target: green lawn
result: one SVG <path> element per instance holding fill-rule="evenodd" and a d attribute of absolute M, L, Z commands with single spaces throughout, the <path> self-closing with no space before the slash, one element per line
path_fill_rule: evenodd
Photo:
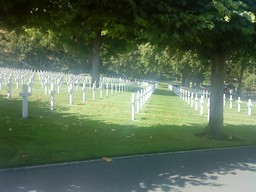
<path fill-rule="evenodd" d="M 167 85 L 160 85 L 147 103 L 141 113 L 136 115 L 136 121 L 131 121 L 131 92 L 119 93 L 100 99 L 98 93 L 96 99 L 92 100 L 91 92 L 87 89 L 87 95 L 88 99 L 86 103 L 82 103 L 82 94 L 81 90 L 74 93 L 74 106 L 69 106 L 69 98 L 64 84 L 62 88 L 61 93 L 56 96 L 56 110 L 50 111 L 49 100 L 49 96 L 46 96 L 37 81 L 33 90 L 33 95 L 29 99 L 29 119 L 21 119 L 21 101 L 18 96 L 19 90 L 16 90 L 13 94 L 13 99 L 7 101 L 5 89 L 0 91 L 0 168 L 34 165 L 82 160 L 95 159 L 103 157 L 110 157 L 175 151 L 238 146 L 249 145 L 256 145 L 256 124 L 255 115 L 248 117 L 245 110 L 238 114 L 235 109 L 229 109 L 227 105 L 225 108 L 225 130 L 228 134 L 240 139 L 229 141 L 211 140 L 196 135 L 203 132 L 207 123 L 207 116 L 199 116 L 199 111 L 196 111 L 167 89 Z"/>

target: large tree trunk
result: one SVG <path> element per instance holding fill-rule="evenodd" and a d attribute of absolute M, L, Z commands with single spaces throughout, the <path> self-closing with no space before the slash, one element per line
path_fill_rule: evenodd
<path fill-rule="evenodd" d="M 97 88 L 99 84 L 100 75 L 100 71 L 99 69 L 100 67 L 100 34 L 102 33 L 98 33 L 94 39 L 93 40 L 93 47 L 92 64 L 92 83 L 96 82 Z"/>
<path fill-rule="evenodd" d="M 244 72 L 246 68 L 246 64 L 245 66 L 242 62 L 240 72 L 238 79 L 238 83 L 237 92 L 238 96 L 242 96 L 241 95 L 242 81 Z"/>
<path fill-rule="evenodd" d="M 209 134 L 215 138 L 220 138 L 223 134 L 223 90 L 224 86 L 225 66 L 225 54 L 217 52 L 214 57 L 215 57 L 213 63 L 212 61 L 212 65 L 211 72 L 212 72 L 211 77 L 211 86 L 210 107 L 210 115 L 208 127 L 208 134 Z"/>
<path fill-rule="evenodd" d="M 190 79 L 188 73 L 184 71 L 181 71 L 182 77 L 182 86 L 187 87 L 189 87 Z"/>

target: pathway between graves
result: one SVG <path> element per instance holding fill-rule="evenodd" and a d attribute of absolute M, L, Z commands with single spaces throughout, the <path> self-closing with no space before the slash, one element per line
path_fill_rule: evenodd
<path fill-rule="evenodd" d="M 154 155 L 127 157 L 129 158 L 115 158 L 110 164 L 102 160 L 79 162 L 79 163 L 55 165 L 17 169 L 4 170 L 0 170 L 0 186 L 1 192 L 100 192 L 155 192 L 160 191 L 167 192 L 171 191 L 180 192 L 212 192 L 216 191 L 221 192 L 236 192 L 247 191 L 249 192 L 256 191 L 256 147 L 239 148 L 198 151 L 171 153 Z"/>

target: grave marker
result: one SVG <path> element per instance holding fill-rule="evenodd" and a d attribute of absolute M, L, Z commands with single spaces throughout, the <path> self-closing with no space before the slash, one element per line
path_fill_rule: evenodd
<path fill-rule="evenodd" d="M 185 90 L 185 102 L 187 102 L 188 98 L 188 92 L 189 91 Z"/>
<path fill-rule="evenodd" d="M 196 94 L 195 99 L 195 109 L 197 112 L 198 108 L 198 94 Z"/>
<path fill-rule="evenodd" d="M 144 107 L 143 106 L 143 89 L 141 89 L 140 94 L 140 108 Z"/>
<path fill-rule="evenodd" d="M 230 96 L 230 100 L 229 98 L 230 102 L 230 109 L 234 108 L 233 107 L 232 103 L 233 105 L 233 98 L 231 94 Z"/>
<path fill-rule="evenodd" d="M 60 93 L 61 83 L 62 85 L 61 80 L 59 77 L 57 80 L 57 92 Z"/>
<path fill-rule="evenodd" d="M 210 98 L 208 96 L 207 102 L 207 106 L 208 110 L 207 111 L 207 116 L 209 122 L 210 116 Z"/>
<path fill-rule="evenodd" d="M 16 89 L 19 89 L 19 76 L 15 78 L 16 85 Z"/>
<path fill-rule="evenodd" d="M 94 101 L 95 97 L 95 91 L 96 87 L 96 83 L 97 82 L 93 83 L 92 89 L 93 93 L 91 94 L 93 94 L 92 98 Z"/>
<path fill-rule="evenodd" d="M 51 84 L 51 91 L 49 92 L 51 97 L 51 101 L 50 102 L 51 106 L 50 109 L 53 110 L 54 110 L 55 106 L 55 96 L 56 92 L 54 88 L 54 84 L 52 82 Z"/>
<path fill-rule="evenodd" d="M 46 77 L 44 81 L 44 85 L 45 95 L 49 94 L 48 93 L 48 79 Z"/>
<path fill-rule="evenodd" d="M 82 89 L 83 95 L 83 102 L 85 102 L 86 98 L 86 82 L 84 80 Z"/>
<path fill-rule="evenodd" d="M 102 93 L 103 95 L 102 90 L 102 82 L 99 87 L 100 91 L 100 98 L 102 98 Z"/>
<path fill-rule="evenodd" d="M 190 105 L 191 98 L 190 91 L 188 91 L 188 105 Z"/>
<path fill-rule="evenodd" d="M 73 105 L 73 85 L 74 84 L 70 83 L 68 88 L 69 96 L 69 104 L 72 105 Z"/>
<path fill-rule="evenodd" d="M 18 95 L 22 97 L 22 118 L 27 118 L 28 116 L 28 97 L 31 96 L 31 93 L 28 92 L 28 89 L 26 84 L 24 84 L 23 87 L 23 92 Z"/>
<path fill-rule="evenodd" d="M 32 89 L 33 83 L 32 79 L 29 79 L 28 86 L 28 93 L 29 91 L 32 95 Z"/>
<path fill-rule="evenodd" d="M 248 116 L 251 116 L 252 114 L 252 103 L 251 99 L 248 99 L 248 105 L 247 103 L 248 109 Z"/>
<path fill-rule="evenodd" d="M 238 112 L 242 111 L 241 110 L 241 100 L 239 96 L 237 101 L 238 105 Z"/>
<path fill-rule="evenodd" d="M 106 84 L 106 97 L 108 97 L 108 95 L 109 89 L 108 91 L 109 87 L 109 84 Z"/>

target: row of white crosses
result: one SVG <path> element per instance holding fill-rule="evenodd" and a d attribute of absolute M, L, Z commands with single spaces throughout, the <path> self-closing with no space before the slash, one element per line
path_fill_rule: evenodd
<path fill-rule="evenodd" d="M 90 75 L 86 74 L 82 74 L 78 75 L 70 74 L 59 73 L 45 72 L 40 71 L 38 74 L 40 80 L 42 85 L 42 89 L 43 87 L 45 91 L 45 94 L 48 94 L 48 88 L 49 82 L 51 85 L 51 91 L 50 89 L 51 100 L 52 106 L 51 104 L 51 109 L 54 108 L 52 105 L 54 105 L 54 95 L 60 92 L 60 89 L 62 84 L 66 84 L 67 86 L 67 91 L 69 95 L 69 104 L 72 105 L 74 104 L 74 91 L 78 91 L 81 88 L 83 96 L 82 95 L 83 104 L 86 100 L 86 89 L 88 86 L 88 90 L 92 92 L 92 99 L 95 100 L 96 96 L 96 82 L 92 83 L 92 79 Z M 100 93 L 99 96 L 101 99 L 103 96 L 103 89 L 105 86 L 106 93 L 106 97 L 110 96 L 109 95 L 109 85 L 111 85 L 111 94 L 112 96 L 115 91 L 115 93 L 122 92 L 125 90 L 127 90 L 131 83 L 129 80 L 120 78 L 111 78 L 101 77 L 100 82 L 98 88 Z M 58 86 L 57 93 L 54 88 L 56 86 Z"/>
<path fill-rule="evenodd" d="M 55 95 L 60 92 L 61 87 L 66 84 L 69 94 L 69 101 L 70 105 L 73 105 L 73 94 L 74 90 L 78 91 L 82 83 L 83 101 L 84 103 L 86 99 L 86 87 L 88 86 L 92 93 L 93 100 L 96 96 L 96 82 L 92 83 L 90 75 L 86 74 L 75 75 L 71 74 L 60 73 L 40 71 L 37 71 L 38 77 L 45 95 L 50 95 L 50 109 L 54 111 L 55 105 Z M 11 99 L 12 93 L 12 88 L 15 84 L 13 82 L 15 79 L 16 89 L 19 89 L 19 85 L 22 84 L 22 90 L 19 95 L 22 99 L 22 117 L 27 118 L 28 116 L 28 97 L 32 95 L 32 89 L 34 82 L 36 72 L 29 70 L 25 70 L 5 68 L 0 68 L 0 90 L 5 86 L 7 90 L 7 98 Z M 108 98 L 110 92 L 111 94 L 125 92 L 123 91 L 128 91 L 133 84 L 129 79 L 114 77 L 101 77 L 99 85 L 100 94 L 100 98 L 104 97 L 103 96 L 103 86 L 106 90 L 106 95 Z M 57 92 L 55 89 L 57 86 Z"/>
<path fill-rule="evenodd" d="M 248 116 L 252 116 L 252 105 L 253 107 L 252 100 L 250 99 L 248 99 L 247 105 L 248 109 L 247 112 Z M 237 102 L 237 111 L 240 112 L 241 112 L 241 106 L 242 100 L 241 102 L 241 97 L 238 97 Z M 229 108 L 232 109 L 233 107 L 233 97 L 231 93 L 229 100 Z M 227 105 L 226 104 L 226 96 L 224 93 L 223 98 L 223 106 Z"/>
<path fill-rule="evenodd" d="M 0 91 L 5 86 L 7 90 L 7 98 L 10 99 L 12 98 L 12 94 L 13 86 L 16 85 L 16 89 L 19 89 L 19 85 L 27 84 L 30 92 L 32 92 L 32 88 L 34 80 L 34 71 L 28 70 L 21 70 L 9 68 L 0 68 Z"/>
<path fill-rule="evenodd" d="M 205 98 L 207 101 L 207 117 L 209 121 L 210 111 L 210 95 L 209 91 L 205 90 L 202 90 L 201 93 L 195 93 L 189 90 L 184 88 L 179 88 L 181 89 L 175 88 L 177 87 L 171 89 L 179 89 L 175 92 L 179 92 L 179 96 L 192 107 L 194 107 L 194 108 L 197 112 L 199 108 L 200 114 L 201 115 L 205 115 L 204 110 Z M 197 96 L 200 95 L 200 98 Z"/>
<path fill-rule="evenodd" d="M 135 116 L 136 112 L 138 114 L 144 106 L 153 93 L 157 87 L 157 84 L 153 84 L 155 85 L 149 85 L 145 88 L 140 89 L 140 91 L 135 92 L 137 93 L 132 93 L 131 106 L 131 119 L 134 120 L 135 120 Z"/>
<path fill-rule="evenodd" d="M 105 87 L 106 91 L 106 96 L 108 96 L 109 92 L 108 90 L 110 89 L 110 94 L 112 95 L 118 93 L 124 92 L 125 91 L 129 91 L 130 85 L 131 85 L 131 81 L 127 79 L 123 78 L 111 77 L 113 78 L 107 77 L 101 77 L 100 84 L 100 88 L 101 88 Z"/>
<path fill-rule="evenodd" d="M 173 91 L 176 95 L 178 95 L 186 102 L 193 107 L 195 107 L 196 112 L 198 109 L 198 104 L 200 104 L 200 115 L 204 115 L 204 100 L 206 97 L 207 101 L 207 115 L 209 121 L 210 109 L 210 93 L 206 90 L 201 91 L 200 95 L 201 95 L 200 99 L 199 101 L 198 94 L 191 91 L 183 88 L 179 89 L 178 88 L 171 85 L 169 85 L 169 89 Z M 248 107 L 248 116 L 251 116 L 252 114 L 252 103 L 251 99 L 248 99 L 247 105 Z M 241 112 L 241 102 L 242 102 L 240 97 L 239 96 L 237 101 L 238 107 L 238 112 Z M 230 109 L 234 108 L 233 107 L 233 97 L 234 96 L 230 95 L 229 102 Z M 225 107 L 226 103 L 226 97 L 224 93 L 223 98 L 223 104 Z"/>

